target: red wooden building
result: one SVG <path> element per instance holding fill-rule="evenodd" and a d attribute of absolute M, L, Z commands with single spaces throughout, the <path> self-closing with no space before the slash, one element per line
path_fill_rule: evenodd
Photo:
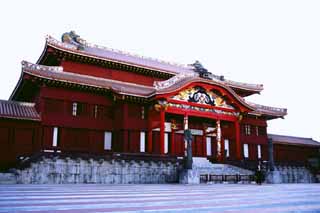
<path fill-rule="evenodd" d="M 197 62 L 191 65 L 180 65 L 138 56 L 91 44 L 71 32 L 63 35 L 61 42 L 51 37 L 47 37 L 44 49 L 38 61 L 34 64 L 23 61 L 21 76 L 9 100 L 0 102 L 0 137 L 1 143 L 0 156 L 2 165 L 13 162 L 20 156 L 27 156 L 40 152 L 83 153 L 102 155 L 113 153 L 136 153 L 140 155 L 169 156 L 184 156 L 183 129 L 189 128 L 193 136 L 193 156 L 201 156 L 222 162 L 226 160 L 268 160 L 268 151 L 267 120 L 281 118 L 288 114 L 286 109 L 264 106 L 246 101 L 245 97 L 262 92 L 263 86 L 259 84 L 251 84 L 232 81 L 210 73 Z"/>

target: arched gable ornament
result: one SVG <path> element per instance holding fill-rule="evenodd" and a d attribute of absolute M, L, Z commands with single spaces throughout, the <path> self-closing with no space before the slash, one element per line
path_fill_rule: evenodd
<path fill-rule="evenodd" d="M 215 104 L 215 102 L 212 96 L 207 93 L 202 87 L 198 87 L 196 92 L 190 94 L 189 97 L 188 101 L 202 104 L 206 104 L 214 106 Z"/>
<path fill-rule="evenodd" d="M 171 99 L 176 100 L 201 104 L 207 105 L 214 106 L 231 109 L 234 109 L 234 107 L 228 104 L 227 103 L 224 97 L 222 97 L 213 91 L 211 90 L 207 90 L 199 86 L 195 86 L 197 87 L 191 87 L 181 91 L 176 95 L 172 97 L 171 98 Z"/>

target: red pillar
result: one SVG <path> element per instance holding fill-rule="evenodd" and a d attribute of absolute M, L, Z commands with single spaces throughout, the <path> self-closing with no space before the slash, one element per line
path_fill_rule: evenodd
<path fill-rule="evenodd" d="M 165 147 L 164 148 L 165 143 L 164 145 L 165 129 L 165 112 L 166 111 L 162 110 L 160 112 L 160 154 L 164 154 L 164 149 Z"/>
<path fill-rule="evenodd" d="M 173 129 L 171 129 L 171 139 L 170 150 L 172 155 L 175 155 L 175 140 L 174 142 L 175 136 L 175 130 Z"/>
<path fill-rule="evenodd" d="M 203 150 L 202 148 L 203 151 L 202 156 L 205 157 L 207 156 L 206 143 L 206 130 L 204 127 L 203 129 L 202 144 Z"/>
<path fill-rule="evenodd" d="M 127 124 L 128 114 L 128 107 L 127 103 L 123 103 L 122 108 L 122 120 L 121 127 L 119 128 L 123 129 L 123 150 L 124 152 L 128 152 L 130 151 L 129 146 L 129 136 Z"/>
<path fill-rule="evenodd" d="M 216 123 L 217 133 L 215 134 L 217 134 L 216 138 L 217 144 L 217 161 L 220 162 L 221 162 L 223 158 L 222 157 L 222 152 L 223 154 L 224 150 L 222 150 L 222 138 L 221 127 L 220 120 L 217 120 Z"/>
<path fill-rule="evenodd" d="M 238 160 L 242 160 L 241 153 L 241 148 L 240 133 L 240 125 L 238 121 L 236 121 L 235 124 L 236 143 L 236 159 Z"/>
<path fill-rule="evenodd" d="M 224 161 L 225 159 L 225 146 L 224 139 L 225 138 L 221 137 L 221 160 Z"/>
<path fill-rule="evenodd" d="M 148 145 L 147 146 L 147 151 L 148 153 L 152 153 L 153 152 L 153 148 L 152 144 L 153 146 L 152 142 L 153 144 L 152 137 L 152 129 L 149 129 L 147 135 L 148 133 L 147 139 L 148 137 L 147 142 Z"/>
<path fill-rule="evenodd" d="M 129 143 L 128 130 L 123 130 L 123 138 L 122 136 L 123 140 L 123 152 L 129 152 L 129 148 L 128 150 L 129 146 Z"/>
<path fill-rule="evenodd" d="M 153 153 L 153 144 L 152 129 L 153 129 L 152 124 L 152 114 L 151 109 L 148 114 L 148 125 L 147 140 L 147 152 L 149 153 Z"/>
<path fill-rule="evenodd" d="M 184 130 L 187 130 L 189 128 L 188 123 L 188 116 L 185 112 L 184 117 L 184 123 L 183 124 Z M 184 155 L 186 158 L 187 154 L 187 142 L 184 140 L 183 144 L 184 142 L 184 150 L 183 148 L 184 152 Z"/>

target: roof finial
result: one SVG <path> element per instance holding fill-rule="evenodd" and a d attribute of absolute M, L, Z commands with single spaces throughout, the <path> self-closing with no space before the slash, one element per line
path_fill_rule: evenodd
<path fill-rule="evenodd" d="M 86 43 L 84 39 L 83 39 L 72 30 L 72 31 L 64 33 L 61 38 L 62 42 L 63 42 L 75 45 L 76 46 L 78 50 L 84 50 L 85 45 Z"/>
<path fill-rule="evenodd" d="M 208 73 L 208 70 L 205 68 L 203 66 L 197 59 L 195 62 L 196 63 L 191 64 L 191 66 L 193 66 L 195 71 L 199 73 L 201 75 L 205 73 Z"/>
<path fill-rule="evenodd" d="M 212 79 L 211 75 L 213 75 L 205 68 L 204 68 L 202 64 L 197 60 L 196 59 L 195 63 L 189 65 L 193 66 L 193 70 L 198 73 L 199 73 L 199 76 L 203 78 L 210 79 Z"/>

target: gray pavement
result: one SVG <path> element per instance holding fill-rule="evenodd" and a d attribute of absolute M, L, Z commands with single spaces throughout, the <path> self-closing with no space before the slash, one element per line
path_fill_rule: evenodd
<path fill-rule="evenodd" d="M 241 184 L 181 185 L 105 185 L 78 184 L 80 185 L 0 185 L 0 212 L 112 212 L 247 212 L 245 213 L 256 212 L 320 212 L 320 184 L 290 184 L 268 185 Z"/>

